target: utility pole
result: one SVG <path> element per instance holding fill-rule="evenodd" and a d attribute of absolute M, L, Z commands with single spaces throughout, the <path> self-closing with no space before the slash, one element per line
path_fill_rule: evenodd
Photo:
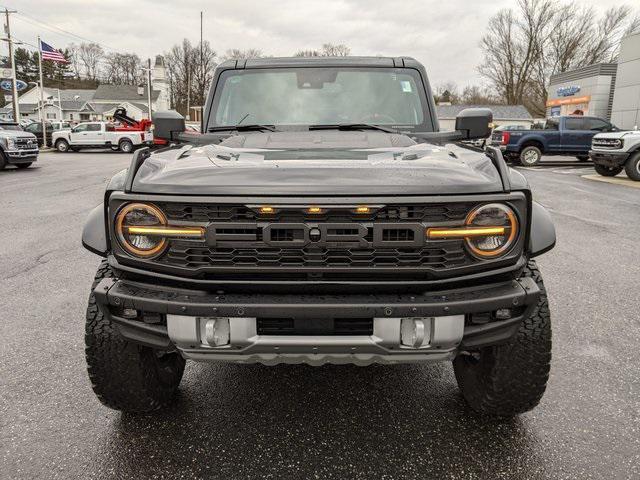
<path fill-rule="evenodd" d="M 9 58 L 11 63 L 12 77 L 12 96 L 13 116 L 14 122 L 19 122 L 20 118 L 19 105 L 18 101 L 16 75 L 13 42 L 11 36 L 9 14 L 18 12 L 15 10 L 8 10 L 5 6 L 5 12 L 6 20 L 5 27 L 6 39 L 8 43 L 9 53 Z"/>
<path fill-rule="evenodd" d="M 43 69 L 42 64 L 42 53 L 40 35 L 37 38 L 38 51 L 39 67 L 39 77 L 40 83 L 39 87 L 40 99 L 40 107 L 39 114 L 41 122 L 43 135 L 43 146 L 47 147 L 46 138 L 46 122 L 44 110 L 45 110 L 44 99 Z"/>
<path fill-rule="evenodd" d="M 200 15 L 200 73 L 201 75 L 200 79 L 202 87 L 201 94 L 201 107 L 200 114 L 201 118 L 200 120 L 202 124 L 203 118 L 203 109 L 205 101 L 205 77 L 204 73 L 203 50 L 203 13 L 201 10 Z"/>
<path fill-rule="evenodd" d="M 187 107 L 186 120 L 190 120 L 190 79 L 190 65 L 188 61 L 186 63 L 186 76 L 187 98 Z"/>
<path fill-rule="evenodd" d="M 148 117 L 150 121 L 152 117 L 152 111 L 151 82 L 152 78 L 151 71 L 151 60 L 149 57 L 148 61 L 147 76 L 147 84 L 148 106 Z"/>

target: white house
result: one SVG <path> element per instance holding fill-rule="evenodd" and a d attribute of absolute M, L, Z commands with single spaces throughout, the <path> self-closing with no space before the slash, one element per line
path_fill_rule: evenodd
<path fill-rule="evenodd" d="M 127 114 L 137 120 L 148 117 L 148 95 L 146 85 L 137 86 L 100 84 L 97 89 L 56 89 L 45 87 L 43 91 L 44 105 L 40 105 L 40 87 L 35 87 L 19 96 L 20 114 L 22 119 L 41 120 L 40 111 L 42 109 L 45 118 L 51 121 L 64 119 L 76 122 L 94 120 L 110 120 L 116 108 L 123 107 L 127 109 Z M 151 102 L 152 111 L 169 109 L 169 91 L 166 71 L 163 56 L 157 55 L 152 74 L 152 83 Z M 0 119 L 12 119 L 12 108 L 10 104 L 0 109 Z"/>

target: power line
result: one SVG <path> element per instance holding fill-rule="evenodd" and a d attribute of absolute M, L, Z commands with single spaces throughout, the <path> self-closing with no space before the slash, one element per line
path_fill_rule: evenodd
<path fill-rule="evenodd" d="M 125 53 L 120 50 L 114 48 L 110 46 L 94 40 L 78 35 L 74 33 L 61 28 L 47 22 L 42 21 L 21 12 L 16 13 L 18 19 L 24 22 L 29 23 L 36 26 L 40 26 L 48 29 L 57 33 L 61 33 L 68 36 L 84 41 L 97 44 L 106 49 L 111 50 L 116 52 Z"/>

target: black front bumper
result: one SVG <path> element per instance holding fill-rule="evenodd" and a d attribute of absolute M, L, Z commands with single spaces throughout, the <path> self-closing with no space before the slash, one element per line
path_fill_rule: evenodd
<path fill-rule="evenodd" d="M 465 315 L 470 321 L 476 315 L 489 315 L 497 310 L 510 309 L 513 313 L 513 317 L 503 320 L 493 320 L 479 324 L 467 321 L 460 349 L 478 348 L 506 341 L 516 333 L 522 319 L 531 314 L 540 296 L 540 289 L 533 279 L 526 277 L 520 279 L 464 288 L 418 294 L 353 294 L 331 295 L 259 294 L 218 293 L 163 287 L 151 284 L 111 278 L 104 278 L 94 290 L 97 303 L 102 312 L 120 326 L 120 331 L 125 337 L 143 344 L 165 349 L 171 345 L 166 326 L 159 324 L 150 324 L 141 319 L 126 319 L 119 313 L 126 309 L 134 309 L 140 312 L 140 318 L 147 314 L 217 317 L 294 318 L 299 319 L 332 318 L 438 317 L 457 315 Z"/>
<path fill-rule="evenodd" d="M 589 156 L 593 163 L 609 167 L 616 167 L 623 166 L 629 157 L 629 153 L 625 152 L 606 152 L 590 150 L 589 152 Z"/>

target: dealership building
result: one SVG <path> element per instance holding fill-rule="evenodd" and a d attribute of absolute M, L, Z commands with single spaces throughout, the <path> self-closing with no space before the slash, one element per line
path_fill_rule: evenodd
<path fill-rule="evenodd" d="M 623 129 L 632 129 L 636 126 L 640 127 L 640 31 L 626 37 L 622 40 L 618 63 L 601 63 L 558 74 L 551 77 L 548 91 L 547 116 L 582 114 L 604 118 Z"/>

